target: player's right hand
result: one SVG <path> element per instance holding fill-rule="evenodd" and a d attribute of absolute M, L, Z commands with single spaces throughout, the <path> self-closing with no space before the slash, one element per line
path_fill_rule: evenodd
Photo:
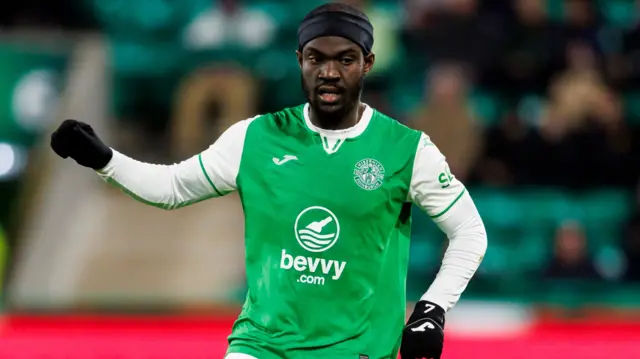
<path fill-rule="evenodd" d="M 54 152 L 63 158 L 71 157 L 80 165 L 97 170 L 104 168 L 109 162 L 113 155 L 112 149 L 105 145 L 100 139 L 90 125 L 76 120 L 67 119 L 52 133 L 51 138 L 50 145 Z"/>

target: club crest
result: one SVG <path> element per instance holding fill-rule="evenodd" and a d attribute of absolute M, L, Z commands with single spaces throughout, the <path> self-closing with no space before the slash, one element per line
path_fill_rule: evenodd
<path fill-rule="evenodd" d="M 381 163 L 374 159 L 364 159 L 356 163 L 353 174 L 354 174 L 354 180 L 357 185 L 363 189 L 368 190 L 374 190 L 380 187 L 383 183 L 385 171 Z"/>

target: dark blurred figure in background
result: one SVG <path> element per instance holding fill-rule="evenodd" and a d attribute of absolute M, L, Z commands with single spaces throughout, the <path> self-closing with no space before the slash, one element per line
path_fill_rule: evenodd
<path fill-rule="evenodd" d="M 562 4 L 563 13 L 564 13 L 563 39 L 566 45 L 567 39 L 581 38 L 595 47 L 598 43 L 599 26 L 602 25 L 602 19 L 597 8 L 597 1 L 593 0 L 565 0 Z"/>
<path fill-rule="evenodd" d="M 545 0 L 515 0 L 507 11 L 510 15 L 510 21 L 511 35 L 506 42 L 504 51 L 505 55 L 498 60 L 501 65 L 496 72 L 492 72 L 490 76 L 498 78 L 495 85 L 517 97 L 533 91 L 540 92 L 546 88 L 547 80 L 553 72 L 553 62 L 559 48 L 557 32 L 558 26 L 549 21 Z"/>
<path fill-rule="evenodd" d="M 553 257 L 544 271 L 545 278 L 562 279 L 599 279 L 600 276 L 595 267 L 588 249 L 588 242 L 584 230 L 580 224 L 576 222 L 565 222 L 560 225 L 557 230 L 554 245 Z"/>
<path fill-rule="evenodd" d="M 472 0 L 439 1 L 409 0 L 406 5 L 408 17 L 405 26 L 405 38 L 411 48 L 431 63 L 438 63 L 444 61 L 452 61 L 461 62 L 469 66 L 473 71 L 482 72 L 493 65 L 495 57 L 507 34 L 503 21 L 494 15 L 493 9 L 488 2 Z"/>
<path fill-rule="evenodd" d="M 493 186 L 503 187 L 517 185 L 528 185 L 532 184 L 538 169 L 534 164 L 542 162 L 542 157 L 539 151 L 541 144 L 540 136 L 519 117 L 516 104 L 512 104 L 502 117 L 498 124 L 486 131 L 484 153 L 475 165 L 474 179 L 482 183 Z"/>
<path fill-rule="evenodd" d="M 533 117 L 535 123 L 525 123 L 520 116 L 518 101 L 512 102 L 499 125 L 488 130 L 485 169 L 478 165 L 480 176 L 494 183 L 511 184 L 532 184 L 554 186 L 576 189 L 603 186 L 632 186 L 637 175 L 634 150 L 634 135 L 625 122 L 621 100 L 618 94 L 610 88 L 602 74 L 602 60 L 588 42 L 577 39 L 567 44 L 563 68 L 550 79 L 547 99 L 540 101 L 539 114 Z"/>
<path fill-rule="evenodd" d="M 97 28 L 95 20 L 87 10 L 82 0 L 42 1 L 44 0 L 23 0 L 19 1 L 8 1 L 0 5 L 0 26 L 3 27 L 41 28 L 60 30 L 85 30 Z"/>
<path fill-rule="evenodd" d="M 558 185 L 574 188 L 603 185 L 610 186 L 630 186 L 633 182 L 633 174 L 630 170 L 631 139 L 623 121 L 621 102 L 615 93 L 606 84 L 601 72 L 600 59 L 587 41 L 575 40 L 568 43 L 566 50 L 566 65 L 563 71 L 552 78 L 549 89 L 549 99 L 541 117 L 540 132 L 545 145 L 540 152 L 547 161 L 539 163 L 538 172 L 539 176 L 538 180 L 541 184 Z"/>

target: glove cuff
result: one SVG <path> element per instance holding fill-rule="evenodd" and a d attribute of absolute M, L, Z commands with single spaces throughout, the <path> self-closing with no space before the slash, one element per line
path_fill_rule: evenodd
<path fill-rule="evenodd" d="M 426 314 L 433 313 L 444 316 L 445 312 L 443 308 L 436 304 L 432 302 L 425 300 L 421 300 L 417 302 L 415 306 L 414 311 L 421 310 Z"/>
<path fill-rule="evenodd" d="M 94 170 L 98 171 L 104 169 L 111 161 L 113 157 L 113 150 L 107 146 L 103 146 L 100 150 L 98 154 L 94 164 L 91 166 Z"/>
<path fill-rule="evenodd" d="M 443 308 L 436 304 L 429 301 L 423 300 L 419 300 L 416 304 L 413 312 L 408 322 L 411 323 L 421 319 L 428 318 L 433 320 L 443 328 L 445 323 L 445 312 Z"/>

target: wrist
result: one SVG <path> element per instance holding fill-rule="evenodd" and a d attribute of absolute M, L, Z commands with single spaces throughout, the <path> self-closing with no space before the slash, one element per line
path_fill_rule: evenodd
<path fill-rule="evenodd" d="M 421 300 L 416 303 L 413 312 L 409 320 L 409 323 L 414 322 L 421 319 L 428 318 L 433 320 L 442 327 L 444 327 L 445 317 L 445 311 L 442 307 L 435 303 L 425 300 Z"/>
<path fill-rule="evenodd" d="M 420 311 L 427 316 L 430 314 L 440 315 L 444 316 L 445 312 L 444 308 L 436 303 L 426 300 L 421 299 L 421 300 L 416 303 L 414 311 Z"/>
<path fill-rule="evenodd" d="M 109 165 L 112 161 L 114 157 L 114 152 L 111 148 L 107 147 L 106 146 L 101 157 L 100 161 L 96 163 L 95 167 L 94 165 L 94 170 L 100 172 L 104 172 L 105 170 Z"/>
<path fill-rule="evenodd" d="M 426 301 L 434 304 L 444 309 L 445 313 L 451 308 L 451 297 L 441 293 L 437 293 L 440 292 L 433 289 L 435 288 L 431 288 L 423 294 L 419 301 Z"/>

